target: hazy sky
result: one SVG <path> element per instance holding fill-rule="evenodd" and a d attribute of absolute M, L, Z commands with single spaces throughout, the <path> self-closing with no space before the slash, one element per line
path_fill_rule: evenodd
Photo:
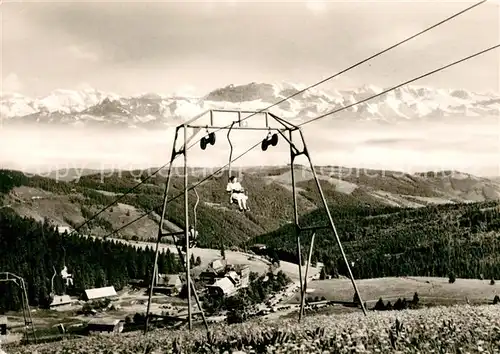
<path fill-rule="evenodd" d="M 75 89 L 89 86 L 102 90 L 125 94 L 148 92 L 170 93 L 192 87 L 195 94 L 202 94 L 213 88 L 232 83 L 287 81 L 309 84 L 340 70 L 470 5 L 470 1 L 350 1 L 323 2 L 191 1 L 143 3 L 119 2 L 4 2 L 0 9 L 2 17 L 1 79 L 4 92 L 18 92 L 31 96 L 45 95 L 57 88 Z M 488 47 L 499 43 L 499 3 L 495 0 L 485 4 L 375 60 L 370 64 L 356 69 L 331 82 L 334 87 L 352 87 L 367 83 L 382 86 L 392 85 Z M 495 51 L 417 83 L 424 85 L 495 91 L 499 91 L 499 51 Z"/>

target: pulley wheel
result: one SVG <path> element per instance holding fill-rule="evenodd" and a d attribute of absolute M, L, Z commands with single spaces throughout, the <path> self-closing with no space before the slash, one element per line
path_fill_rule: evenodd
<path fill-rule="evenodd" d="M 213 145 L 214 145 L 216 141 L 216 137 L 214 132 L 210 133 L 208 137 L 209 141 L 210 144 Z"/>
<path fill-rule="evenodd" d="M 268 143 L 269 144 L 267 139 L 265 139 L 262 141 L 261 148 L 264 151 L 266 151 L 268 147 Z"/>
<path fill-rule="evenodd" d="M 202 150 L 205 150 L 207 145 L 207 142 L 204 136 L 200 141 L 200 146 Z"/>
<path fill-rule="evenodd" d="M 272 146 L 276 146 L 278 142 L 278 136 L 277 134 L 273 134 L 271 140 L 271 144 Z"/>

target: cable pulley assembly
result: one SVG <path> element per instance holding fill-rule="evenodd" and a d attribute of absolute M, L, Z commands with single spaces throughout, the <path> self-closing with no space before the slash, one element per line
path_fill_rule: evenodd
<path fill-rule="evenodd" d="M 278 142 L 278 133 L 272 134 L 269 132 L 266 138 L 262 140 L 261 148 L 264 152 L 265 151 L 268 149 L 269 145 L 276 146 Z"/>
<path fill-rule="evenodd" d="M 216 141 L 216 137 L 214 132 L 208 133 L 208 127 L 207 129 L 207 135 L 200 140 L 200 146 L 202 150 L 205 150 L 208 144 L 213 145 L 214 145 Z"/>

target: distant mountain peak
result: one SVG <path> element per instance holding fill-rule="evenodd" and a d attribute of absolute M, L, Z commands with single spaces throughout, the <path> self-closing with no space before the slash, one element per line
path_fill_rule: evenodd
<path fill-rule="evenodd" d="M 79 90 L 56 89 L 44 97 L 31 98 L 18 94 L 1 94 L 0 113 L 4 119 L 4 124 L 70 124 L 89 125 L 103 125 L 153 128 L 168 125 L 179 120 L 188 119 L 210 108 L 240 109 L 251 110 L 261 109 L 293 95 L 294 97 L 272 108 L 272 111 L 286 119 L 308 119 L 355 103 L 383 92 L 384 88 L 369 84 L 350 90 L 331 90 L 315 87 L 303 92 L 306 86 L 300 84 L 285 82 L 266 83 L 252 82 L 238 85 L 231 84 L 212 90 L 200 98 L 175 95 L 165 96 L 150 92 L 132 96 L 123 96 L 90 88 Z M 420 86 L 404 86 L 374 99 L 350 108 L 330 119 L 369 120 L 378 120 L 387 122 L 414 119 L 439 119 L 462 116 L 473 117 L 488 115 L 498 115 L 500 111 L 500 95 L 489 93 L 477 93 L 462 89 L 438 89 Z"/>

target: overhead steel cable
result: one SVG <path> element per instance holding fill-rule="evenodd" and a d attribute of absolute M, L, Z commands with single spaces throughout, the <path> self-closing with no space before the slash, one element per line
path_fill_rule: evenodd
<path fill-rule="evenodd" d="M 157 174 L 162 170 L 167 167 L 172 163 L 168 162 L 157 169 L 152 173 L 145 178 L 118 197 L 111 203 L 101 209 L 93 215 L 82 224 L 77 227 L 71 232 L 68 234 L 70 235 L 77 232 L 94 220 L 105 211 L 110 208 L 115 204 L 133 192 L 151 178 Z M 187 150 L 198 144 L 201 139 L 189 146 L 188 146 Z"/>
<path fill-rule="evenodd" d="M 260 113 L 262 113 L 286 101 L 311 89 L 335 78 L 377 57 L 409 41 L 441 25 L 461 15 L 486 2 L 490 0 L 482 0 L 458 12 L 435 24 L 385 49 L 346 68 L 303 89 L 280 100 L 263 109 L 257 111 L 241 119 L 240 123 Z M 230 127 L 230 125 L 227 126 L 214 131 L 216 132 Z"/>
<path fill-rule="evenodd" d="M 243 121 L 252 117 L 257 114 L 262 113 L 290 99 L 326 82 L 375 58 L 411 40 L 447 22 L 463 14 L 488 1 L 489 0 L 482 0 L 462 10 L 427 28 L 391 46 L 340 71 L 309 86 L 274 103 L 243 118 L 239 121 Z M 84 223 L 76 228 L 70 234 L 77 232 L 94 220 L 101 214 L 127 195 L 131 193 L 144 183 L 163 169 L 170 165 L 171 161 L 161 167 L 153 173 L 117 198 L 114 202 L 109 204 L 84 222 Z M 199 143 L 202 138 L 201 138 L 194 143 L 188 146 L 186 150 L 188 150 Z M 232 125 L 228 125 L 223 128 L 228 128 Z M 222 130 L 222 127 L 214 132 Z"/>
<path fill-rule="evenodd" d="M 500 47 L 500 43 L 481 51 L 458 60 L 422 75 L 416 77 L 401 84 L 392 87 L 378 94 L 373 95 L 367 98 L 349 105 L 321 115 L 300 124 L 299 127 L 325 117 L 348 109 L 394 90 L 409 83 L 413 82 L 441 71 L 458 64 L 476 57 L 498 48 Z M 257 143 L 238 156 L 194 185 L 188 188 L 188 191 L 195 188 L 202 183 L 218 173 L 231 163 L 239 159 L 261 144 L 261 140 Z M 118 229 L 107 235 L 104 237 L 108 237 L 113 235 L 132 224 L 150 214 L 154 209 L 124 225 Z M 170 199 L 167 203 L 171 202 L 185 194 L 183 192 Z"/>
<path fill-rule="evenodd" d="M 114 201 L 101 209 L 101 210 L 94 214 L 81 225 L 77 227 L 71 232 L 68 234 L 71 235 L 79 231 L 86 225 L 87 225 L 92 221 L 94 220 L 101 214 L 109 208 L 110 208 L 118 202 L 141 186 L 143 184 L 152 177 L 161 171 L 161 170 L 169 165 L 169 163 L 167 163 L 162 166 L 155 171 L 140 182 L 134 186 L 129 189 L 124 193 L 118 197 L 114 199 Z"/>
<path fill-rule="evenodd" d="M 186 190 L 186 192 L 193 190 L 204 182 L 217 174 L 221 171 L 232 162 L 236 161 L 241 158 L 252 150 L 258 146 L 262 144 L 260 140 L 259 142 L 252 146 L 232 160 L 193 185 Z M 109 237 L 115 234 L 134 223 L 143 218 L 151 214 L 155 210 L 153 209 L 138 217 L 133 220 L 110 233 L 103 237 L 105 238 Z M 183 191 L 167 201 L 167 205 L 185 194 L 185 192 Z M 162 225 L 159 226 L 162 227 Z"/>
<path fill-rule="evenodd" d="M 500 47 L 500 43 L 496 45 L 488 48 L 453 62 L 441 67 L 409 80 L 385 90 L 379 93 L 354 103 L 323 114 L 302 123 L 298 124 L 299 127 L 310 123 L 315 121 L 345 110 L 366 102 L 375 98 L 381 96 L 399 88 L 406 85 L 439 72 L 453 66 L 481 55 L 491 51 Z"/>

